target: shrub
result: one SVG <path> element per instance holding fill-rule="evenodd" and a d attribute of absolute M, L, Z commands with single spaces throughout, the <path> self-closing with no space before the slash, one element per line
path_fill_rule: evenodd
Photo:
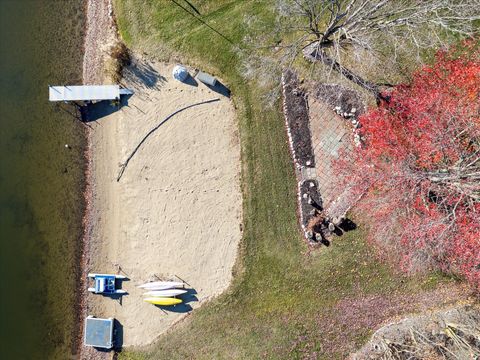
<path fill-rule="evenodd" d="M 433 266 L 464 275 L 475 287 L 480 288 L 480 55 L 479 44 L 471 41 L 451 49 L 438 51 L 433 65 L 424 67 L 413 75 L 411 83 L 397 86 L 389 95 L 390 100 L 360 117 L 362 145 L 354 155 L 354 163 L 340 162 L 336 165 L 338 171 L 348 171 L 346 179 L 357 192 L 366 192 L 358 206 L 367 213 L 374 242 L 390 256 L 394 255 L 404 269 L 411 270 Z"/>

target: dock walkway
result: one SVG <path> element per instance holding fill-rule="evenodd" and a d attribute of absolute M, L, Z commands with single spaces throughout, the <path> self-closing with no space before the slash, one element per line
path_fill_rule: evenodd
<path fill-rule="evenodd" d="M 49 86 L 49 101 L 90 101 L 113 100 L 119 100 L 121 95 L 126 95 L 133 94 L 132 90 L 120 88 L 120 85 L 83 85 L 79 86 Z"/>

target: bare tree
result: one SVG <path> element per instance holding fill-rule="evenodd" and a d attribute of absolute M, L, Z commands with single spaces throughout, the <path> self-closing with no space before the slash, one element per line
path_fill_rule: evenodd
<path fill-rule="evenodd" d="M 300 55 L 315 63 L 320 62 L 324 71 L 335 71 L 345 78 L 373 93 L 376 97 L 380 96 L 379 84 L 369 81 L 345 65 L 346 61 L 368 64 L 373 64 L 380 58 L 395 58 L 400 51 L 408 51 L 412 57 L 420 58 L 420 54 L 426 49 L 440 47 L 453 38 L 474 36 L 476 30 L 474 21 L 480 19 L 480 0 L 277 0 L 279 37 L 288 41 L 277 43 L 274 47 L 281 65 L 289 67 Z"/>

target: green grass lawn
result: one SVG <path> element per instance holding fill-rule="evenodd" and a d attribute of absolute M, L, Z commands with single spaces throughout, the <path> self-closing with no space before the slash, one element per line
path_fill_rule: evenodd
<path fill-rule="evenodd" d="M 336 240 L 331 246 L 311 251 L 302 239 L 296 221 L 296 182 L 287 144 L 280 104 L 270 109 L 264 107 L 261 100 L 263 90 L 244 80 L 239 74 L 240 64 L 234 49 L 249 31 L 244 23 L 250 16 L 273 25 L 274 17 L 269 1 L 196 0 L 192 2 L 202 14 L 201 18 L 223 36 L 217 33 L 187 14 L 171 1 L 115 0 L 115 6 L 121 35 L 129 47 L 162 59 L 173 58 L 201 68 L 221 78 L 232 91 L 237 114 L 242 150 L 242 185 L 244 197 L 244 234 L 234 282 L 228 292 L 197 310 L 185 321 L 153 345 L 144 349 L 126 349 L 120 355 L 120 359 L 138 359 L 189 358 L 202 359 L 301 358 L 308 354 L 327 359 L 342 358 L 366 340 L 375 324 L 351 325 L 337 313 L 342 301 L 378 296 L 387 299 L 403 294 L 410 294 L 434 288 L 442 278 L 438 276 L 403 278 L 376 261 L 365 241 L 365 229 L 359 228 Z M 364 309 L 375 317 L 376 309 Z M 176 0 L 187 8 L 185 0 Z"/>

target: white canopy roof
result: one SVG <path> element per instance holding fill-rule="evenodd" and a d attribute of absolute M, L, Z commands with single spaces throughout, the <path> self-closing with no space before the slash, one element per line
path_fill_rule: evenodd
<path fill-rule="evenodd" d="M 49 86 L 49 101 L 77 101 L 100 100 L 112 100 L 120 98 L 120 89 L 119 85 L 85 85 L 81 86 Z"/>
<path fill-rule="evenodd" d="M 96 318 L 92 316 L 88 316 L 85 321 L 85 325 L 84 344 L 87 346 L 91 346 L 103 348 L 108 349 L 112 348 L 113 344 L 113 334 L 114 322 L 113 318 L 104 319 L 100 318 Z"/>

